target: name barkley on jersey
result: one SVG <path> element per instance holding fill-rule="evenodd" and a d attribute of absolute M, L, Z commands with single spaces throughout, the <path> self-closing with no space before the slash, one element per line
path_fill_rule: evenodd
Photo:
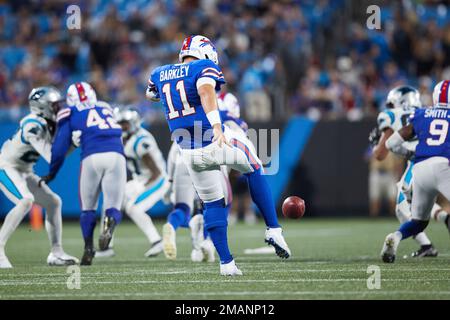
<path fill-rule="evenodd" d="M 187 76 L 188 76 L 189 66 L 190 65 L 182 65 L 178 68 L 174 69 L 164 70 L 160 72 L 160 82 L 170 80 L 181 78 Z"/>

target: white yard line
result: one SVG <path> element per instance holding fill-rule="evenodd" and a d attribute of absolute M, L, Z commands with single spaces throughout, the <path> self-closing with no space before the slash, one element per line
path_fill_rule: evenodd
<path fill-rule="evenodd" d="M 271 296 L 276 295 L 288 297 L 297 296 L 318 296 L 322 295 L 333 296 L 337 296 L 358 295 L 359 299 L 361 296 L 382 295 L 413 295 L 414 297 L 440 295 L 438 296 L 450 295 L 450 291 L 421 291 L 421 292 L 398 290 L 393 291 L 373 290 L 367 290 L 363 291 L 295 291 L 291 292 L 281 291 L 239 291 L 237 292 L 229 291 L 209 292 L 201 293 L 197 291 L 191 292 L 176 293 L 154 292 L 117 293 L 79 293 L 75 292 L 71 293 L 65 293 L 11 294 L 0 294 L 0 299 L 29 298 L 33 298 L 37 299 L 42 298 L 71 298 L 75 297 L 82 298 L 115 298 L 150 297 L 174 297 L 193 298 L 221 296 Z M 223 304 L 230 304 L 230 302 L 220 302 Z M 232 304 L 239 304 L 238 300 Z"/>
<path fill-rule="evenodd" d="M 338 282 L 366 282 L 368 278 L 347 278 L 325 279 L 263 279 L 223 278 L 215 280 L 136 280 L 128 280 L 122 281 L 118 280 L 100 281 L 96 280 L 92 281 L 91 280 L 85 281 L 81 276 L 81 281 L 82 285 L 115 285 L 128 284 L 132 285 L 139 284 L 173 284 L 177 285 L 194 284 L 206 284 L 229 283 L 282 283 L 297 283 L 320 282 L 327 282 L 331 283 Z M 61 281 L 40 281 L 43 279 L 39 279 L 38 281 L 29 280 L 25 281 L 17 280 L 0 280 L 0 286 L 16 286 L 55 285 L 66 285 L 65 278 Z M 414 282 L 448 282 L 450 279 L 446 278 L 428 278 L 424 279 L 415 279 Z M 381 282 L 410 282 L 411 279 L 382 279 Z"/>
<path fill-rule="evenodd" d="M 199 267 L 187 268 L 183 270 L 154 271 L 151 269 L 139 269 L 131 271 L 103 272 L 92 272 L 81 270 L 82 277 L 109 276 L 143 275 L 166 275 L 189 274 L 218 274 L 217 270 L 210 270 L 216 266 L 212 267 Z M 271 270 L 270 273 L 326 273 L 330 272 L 343 273 L 351 273 L 358 272 L 366 274 L 367 270 L 366 268 L 356 269 L 318 269 L 311 270 L 282 268 L 284 269 L 279 269 Z M 4 277 L 11 278 L 45 277 L 52 278 L 56 276 L 67 277 L 68 275 L 64 272 L 49 272 L 47 273 L 0 273 L 0 282 Z M 414 272 L 421 273 L 425 270 L 416 268 L 405 268 L 385 269 L 381 268 L 381 272 L 391 273 L 404 272 Z M 260 271 L 265 272 L 267 271 L 257 266 L 246 265 L 242 263 L 243 267 L 241 268 L 250 272 Z M 429 272 L 435 271 L 440 272 L 450 271 L 450 268 L 427 268 L 426 271 Z"/>

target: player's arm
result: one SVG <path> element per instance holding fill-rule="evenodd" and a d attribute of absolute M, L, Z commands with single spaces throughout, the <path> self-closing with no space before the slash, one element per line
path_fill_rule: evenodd
<path fill-rule="evenodd" d="M 146 91 L 146 97 L 147 99 L 152 101 L 157 102 L 160 100 L 160 96 L 157 88 L 155 84 L 152 79 L 154 72 L 153 72 L 149 80 L 148 81 L 148 85 Z"/>
<path fill-rule="evenodd" d="M 167 160 L 167 174 L 168 180 L 171 184 L 173 181 L 173 179 L 175 171 L 175 165 L 177 160 L 178 152 L 179 152 L 176 145 L 177 144 L 173 144 L 169 152 Z"/>
<path fill-rule="evenodd" d="M 375 146 L 373 150 L 373 154 L 376 160 L 380 161 L 384 160 L 387 156 L 389 152 L 389 148 L 388 150 L 385 144 L 387 140 L 391 137 L 394 132 L 391 128 L 385 128 L 382 132 L 379 140 L 377 145 Z"/>
<path fill-rule="evenodd" d="M 141 159 L 145 167 L 146 166 L 152 173 L 152 174 L 151 178 L 147 181 L 146 185 L 150 185 L 154 183 L 159 176 L 161 175 L 161 171 L 154 160 L 153 156 L 149 153 L 145 153 Z"/>
<path fill-rule="evenodd" d="M 58 125 L 55 138 L 52 146 L 51 151 L 50 171 L 48 175 L 42 178 L 39 184 L 43 182 L 47 183 L 54 179 L 64 162 L 65 157 L 69 150 L 71 146 L 72 142 L 72 132 L 69 119 L 70 119 L 70 110 L 69 112 L 62 110 L 58 116 Z"/>
<path fill-rule="evenodd" d="M 43 125 L 35 122 L 33 122 L 26 125 L 22 129 L 22 137 L 24 141 L 29 143 L 36 150 L 34 151 L 38 152 L 49 164 L 51 155 L 51 144 L 45 140 L 44 136 L 45 134 Z"/>
<path fill-rule="evenodd" d="M 390 137 L 386 142 L 385 144 L 387 149 L 388 149 L 394 152 L 394 150 L 399 151 L 397 150 L 402 150 L 402 145 L 404 142 L 409 140 L 413 138 L 415 134 L 413 124 L 408 124 L 410 125 L 405 126 L 398 131 L 393 133 Z"/>
<path fill-rule="evenodd" d="M 228 144 L 222 129 L 222 123 L 217 103 L 217 99 L 215 89 L 215 82 L 212 78 L 211 81 L 204 81 L 204 84 L 199 85 L 197 89 L 203 107 L 206 115 L 213 129 L 214 136 L 213 141 L 217 141 L 220 148 L 224 144 Z"/>
<path fill-rule="evenodd" d="M 142 162 L 142 164 L 152 172 L 152 175 L 146 183 L 147 186 L 155 182 L 158 177 L 160 177 L 161 173 L 162 173 L 160 169 L 157 165 L 155 160 L 152 154 L 153 154 L 152 150 L 152 146 L 156 144 L 154 141 L 153 137 L 148 137 L 139 141 L 135 149 L 136 154 Z"/>

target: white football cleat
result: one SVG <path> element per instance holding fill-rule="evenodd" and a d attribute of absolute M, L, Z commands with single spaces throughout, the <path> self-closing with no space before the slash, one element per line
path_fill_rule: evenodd
<path fill-rule="evenodd" d="M 381 255 L 383 262 L 388 263 L 392 263 L 395 261 L 396 253 L 399 244 L 401 239 L 394 234 L 396 233 L 392 233 L 388 235 L 387 235 L 386 239 L 385 239 L 381 253 Z"/>
<path fill-rule="evenodd" d="M 10 262 L 6 256 L 7 255 L 0 255 L 0 269 L 6 269 L 13 268 L 12 264 Z"/>
<path fill-rule="evenodd" d="M 167 259 L 174 260 L 175 260 L 177 255 L 176 240 L 176 234 L 175 230 L 171 224 L 170 223 L 166 223 L 163 227 L 163 241 L 162 239 L 163 247 L 163 251 Z"/>
<path fill-rule="evenodd" d="M 164 241 L 160 240 L 154 243 L 153 243 L 151 247 L 145 254 L 146 257 L 154 257 L 158 255 L 162 252 L 163 252 L 163 242 Z"/>
<path fill-rule="evenodd" d="M 201 250 L 204 256 L 204 261 L 205 261 L 210 263 L 215 262 L 215 248 L 213 242 L 208 238 L 209 239 L 205 239 L 200 245 Z"/>
<path fill-rule="evenodd" d="M 224 276 L 242 276 L 243 274 L 241 270 L 237 267 L 234 260 L 232 260 L 232 261 L 226 264 L 220 264 L 220 274 Z"/>
<path fill-rule="evenodd" d="M 286 259 L 290 257 L 291 256 L 291 252 L 282 234 L 282 228 L 280 227 L 278 228 L 270 228 L 266 229 L 265 236 L 265 242 L 274 247 L 275 249 L 276 254 L 281 258 L 285 258 Z"/>
<path fill-rule="evenodd" d="M 204 255 L 202 251 L 203 250 L 197 249 L 193 249 L 191 252 L 191 261 L 194 262 L 200 262 L 204 261 Z"/>
<path fill-rule="evenodd" d="M 56 254 L 51 252 L 48 256 L 47 259 L 47 264 L 50 266 L 63 266 L 74 265 L 79 263 L 79 260 L 75 257 L 69 255 L 63 252 L 59 253 Z"/>
<path fill-rule="evenodd" d="M 99 250 L 95 252 L 95 258 L 108 258 L 113 257 L 115 256 L 115 252 L 113 248 L 109 247 L 111 248 L 109 248 L 105 250 Z"/>

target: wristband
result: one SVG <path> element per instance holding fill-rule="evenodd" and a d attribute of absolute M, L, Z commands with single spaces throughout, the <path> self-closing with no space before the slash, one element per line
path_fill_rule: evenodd
<path fill-rule="evenodd" d="M 385 145 L 387 149 L 392 150 L 396 147 L 400 146 L 405 140 L 403 138 L 396 130 L 386 142 Z"/>
<path fill-rule="evenodd" d="M 210 122 L 211 126 L 214 126 L 216 124 L 221 124 L 221 120 L 219 111 L 217 109 L 212 111 L 211 111 L 206 114 L 207 117 L 209 122 Z"/>

